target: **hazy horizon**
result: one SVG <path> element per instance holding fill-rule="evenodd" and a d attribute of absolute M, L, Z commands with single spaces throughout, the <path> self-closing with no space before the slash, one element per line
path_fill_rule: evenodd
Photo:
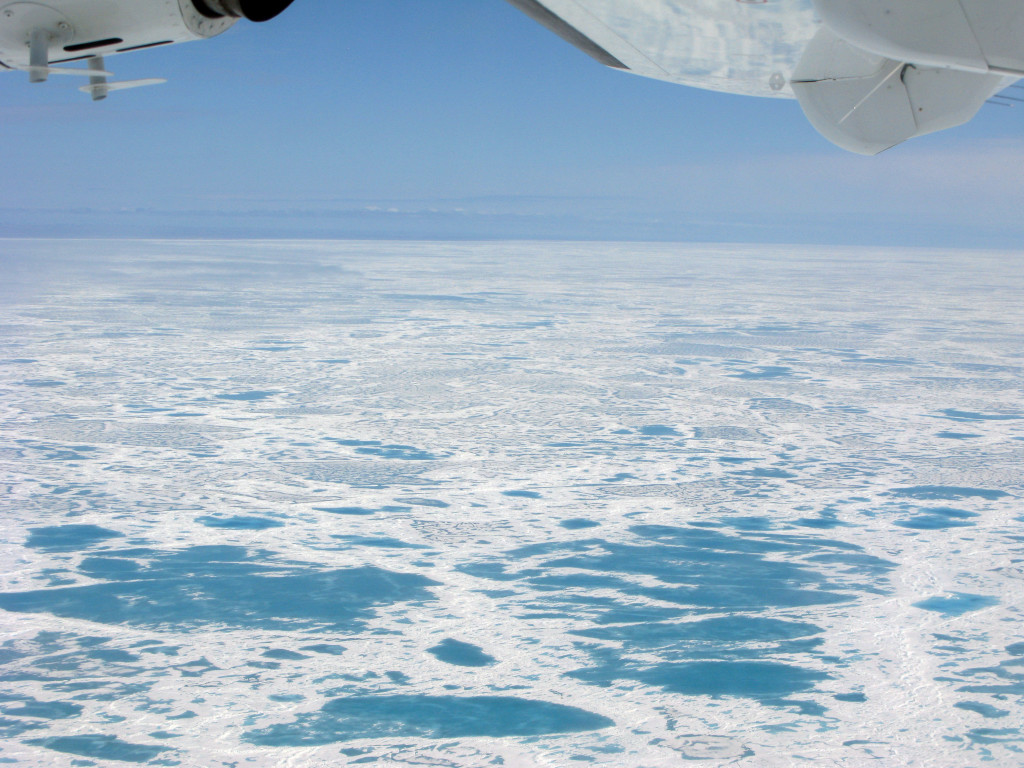
<path fill-rule="evenodd" d="M 968 125 L 908 142 L 873 158 L 849 155 L 818 136 L 794 101 L 741 97 L 658 82 L 603 68 L 501 0 L 402 0 L 320 3 L 300 0 L 266 24 L 240 23 L 218 39 L 110 57 L 106 64 L 121 78 L 167 77 L 168 84 L 113 95 L 94 105 L 66 78 L 29 86 L 23 72 L 0 75 L 0 160 L 8 181 L 0 191 L 0 235 L 516 238 L 562 238 L 590 240 L 720 241 L 1011 247 L 1024 245 L 1024 193 L 1019 170 L 1024 164 L 1024 110 L 989 104 Z"/>

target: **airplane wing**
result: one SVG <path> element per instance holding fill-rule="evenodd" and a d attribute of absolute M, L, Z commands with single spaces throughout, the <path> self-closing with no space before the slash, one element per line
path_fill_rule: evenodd
<path fill-rule="evenodd" d="M 507 0 L 515 6 L 602 63 L 635 74 L 701 88 L 754 96 L 797 98 L 807 118 L 827 139 L 849 151 L 872 155 L 908 139 L 968 122 L 988 98 L 1024 75 L 1024 2 L 1020 0 Z"/>
<path fill-rule="evenodd" d="M 990 97 L 1024 75 L 1024 0 L 507 0 L 515 6 L 603 64 L 630 73 L 696 87 L 753 96 L 797 98 L 809 121 L 827 138 L 847 150 L 872 155 L 904 140 L 967 122 Z M 98 101 L 113 91 L 163 82 L 158 78 L 120 82 L 107 81 L 104 56 L 216 36 L 240 19 L 263 22 L 283 11 L 293 0 L 0 0 L 0 68 L 26 71 L 31 82 L 44 82 L 51 74 L 89 77 L 82 89 Z M 88 67 L 53 66 L 85 59 Z"/>
<path fill-rule="evenodd" d="M 509 2 L 601 62 L 632 73 L 679 84 L 746 95 L 794 97 L 788 82 L 806 45 L 820 27 L 810 0 L 775 0 L 743 3 L 736 0 L 507 0 Z"/>

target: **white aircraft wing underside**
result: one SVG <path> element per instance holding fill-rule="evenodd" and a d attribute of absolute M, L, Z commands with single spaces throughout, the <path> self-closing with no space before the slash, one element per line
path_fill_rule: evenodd
<path fill-rule="evenodd" d="M 700 88 L 753 96 L 797 98 L 808 119 L 825 137 L 847 150 L 872 155 L 905 140 L 967 122 L 992 95 L 1024 76 L 1024 0 L 507 0 L 515 6 L 603 64 L 639 75 Z M 51 75 L 76 75 L 90 80 L 82 89 L 98 101 L 113 91 L 161 82 L 160 77 L 119 83 L 106 80 L 105 56 L 218 35 L 240 18 L 258 22 L 277 16 L 292 0 L 0 0 L 0 68 L 26 71 L 31 82 L 43 82 Z M 53 66 L 82 59 L 88 60 L 87 68 Z"/>
<path fill-rule="evenodd" d="M 633 73 L 685 85 L 745 95 L 794 97 L 788 83 L 804 49 L 819 27 L 811 0 L 576 0 L 508 0 L 513 4 L 569 39 L 556 25 L 559 21 Z M 573 42 L 601 60 L 577 38 Z"/>
<path fill-rule="evenodd" d="M 1024 75 L 1024 0 L 508 0 L 601 62 L 644 76 L 707 89 L 747 95 L 797 98 L 808 119 L 825 137 L 846 150 L 872 155 L 913 137 L 959 125 L 970 120 L 988 98 Z"/>

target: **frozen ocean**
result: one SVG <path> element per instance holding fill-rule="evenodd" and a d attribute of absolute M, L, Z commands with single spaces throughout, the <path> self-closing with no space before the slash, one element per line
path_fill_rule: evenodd
<path fill-rule="evenodd" d="M 530 243 L 59 241 L 0 241 L 0 548 L 0 763 L 33 766 L 561 766 L 1018 766 L 1024 762 L 1024 261 L 1018 253 L 740 246 Z"/>

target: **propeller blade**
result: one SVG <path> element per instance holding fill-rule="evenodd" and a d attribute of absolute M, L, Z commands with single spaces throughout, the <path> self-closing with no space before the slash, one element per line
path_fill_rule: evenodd
<path fill-rule="evenodd" d="M 97 91 L 114 91 L 160 84 L 166 83 L 168 80 L 161 78 L 148 78 L 142 79 L 92 84 L 78 87 L 80 91 L 91 94 Z"/>
<path fill-rule="evenodd" d="M 112 76 L 113 73 L 103 70 L 84 69 L 65 67 L 35 66 L 30 65 L 17 67 L 19 69 L 27 72 L 31 75 L 58 75 L 81 76 Z"/>

